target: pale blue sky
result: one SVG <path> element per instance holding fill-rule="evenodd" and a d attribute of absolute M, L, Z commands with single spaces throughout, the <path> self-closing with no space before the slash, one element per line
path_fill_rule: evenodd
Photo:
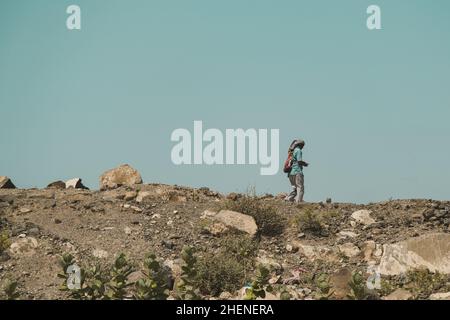
<path fill-rule="evenodd" d="M 277 193 L 291 189 L 282 171 L 276 176 L 259 176 L 259 166 L 176 167 L 170 161 L 170 133 L 177 128 L 192 128 L 194 120 L 202 120 L 206 128 L 280 128 L 280 162 L 284 160 L 286 149 L 292 139 L 299 136 L 307 141 L 303 157 L 312 164 L 305 171 L 306 201 L 319 201 L 331 196 L 336 201 L 368 202 L 397 198 L 424 198 L 449 199 L 450 181 L 450 124 L 450 2 L 446 0 L 340 0 L 281 1 L 139 0 L 36 0 L 0 0 L 0 175 L 8 175 L 18 187 L 42 187 L 54 180 L 81 177 L 90 188 L 98 189 L 98 177 L 103 171 L 123 163 L 129 163 L 140 171 L 145 181 L 196 186 L 207 186 L 223 192 L 242 191 L 253 184 L 259 192 Z M 68 31 L 65 26 L 66 6 L 77 3 L 82 8 L 82 31 Z M 371 3 L 381 6 L 383 30 L 370 32 L 366 27 L 366 9 Z"/>

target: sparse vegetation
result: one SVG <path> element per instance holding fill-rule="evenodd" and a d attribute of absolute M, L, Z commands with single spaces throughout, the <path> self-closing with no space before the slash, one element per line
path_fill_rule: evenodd
<path fill-rule="evenodd" d="M 0 232 L 0 255 L 6 250 L 9 248 L 10 244 L 11 244 L 9 235 L 7 231 L 3 230 L 1 231 Z"/>
<path fill-rule="evenodd" d="M 362 273 L 360 272 L 353 272 L 352 277 L 348 284 L 351 290 L 347 297 L 351 300 L 370 300 L 379 299 L 379 298 L 376 292 L 368 289 L 366 284 L 366 280 Z"/>
<path fill-rule="evenodd" d="M 327 274 L 323 273 L 322 273 L 316 278 L 315 283 L 316 285 L 319 290 L 316 294 L 316 299 L 321 300 L 326 300 L 330 299 L 334 292 L 332 291 L 332 287 L 330 283 L 330 278 Z"/>
<path fill-rule="evenodd" d="M 19 294 L 17 291 L 18 283 L 17 281 L 12 281 L 8 279 L 7 278 L 3 287 L 4 296 L 5 295 L 7 300 L 14 300 L 18 299 L 20 295 Z"/>
<path fill-rule="evenodd" d="M 145 278 L 138 280 L 135 284 L 135 292 L 134 297 L 139 300 L 166 300 L 169 294 L 168 281 L 170 275 L 168 273 L 160 264 L 157 260 L 155 254 L 148 254 L 145 260 L 144 265 L 147 271 L 143 271 Z"/>
<path fill-rule="evenodd" d="M 225 202 L 225 209 L 242 213 L 253 217 L 261 234 L 267 236 L 276 236 L 282 234 L 284 230 L 286 222 L 284 218 L 280 215 L 274 207 L 266 203 L 254 195 L 248 194 L 233 200 L 229 200 Z"/>
<path fill-rule="evenodd" d="M 445 275 L 438 272 L 434 273 L 426 269 L 416 269 L 418 270 L 409 271 L 406 275 L 406 282 L 405 287 L 411 290 L 413 294 L 415 299 L 425 299 L 429 297 L 432 293 L 439 291 L 445 292 L 450 290 L 450 285 L 448 285 L 450 278 L 448 275 Z"/>
<path fill-rule="evenodd" d="M 196 300 L 200 299 L 197 287 L 198 281 L 197 260 L 194 254 L 194 250 L 191 246 L 187 246 L 183 248 L 182 257 L 184 264 L 182 267 L 182 271 L 180 279 L 177 285 L 177 298 L 184 300 Z"/>
<path fill-rule="evenodd" d="M 326 233 L 326 231 L 323 224 L 321 215 L 317 212 L 312 211 L 310 208 L 305 211 L 300 213 L 296 218 L 296 223 L 299 231 L 303 232 L 308 233 L 315 236 L 324 236 Z"/>
<path fill-rule="evenodd" d="M 265 266 L 259 265 L 257 269 L 257 272 L 255 277 L 248 288 L 246 288 L 244 300 L 255 300 L 258 298 L 266 298 L 266 291 L 270 292 L 274 289 L 269 285 L 270 271 Z"/>
<path fill-rule="evenodd" d="M 70 297 L 77 299 L 102 300 L 103 299 L 122 299 L 126 297 L 126 289 L 132 284 L 127 282 L 127 278 L 132 273 L 133 269 L 129 264 L 124 254 L 120 254 L 116 259 L 113 265 L 109 267 L 104 267 L 98 264 L 85 268 L 79 267 L 79 279 L 74 278 L 70 271 L 69 267 L 75 265 L 75 261 L 73 256 L 69 254 L 64 254 L 59 262 L 64 272 L 57 276 L 64 279 L 61 290 L 69 292 Z M 72 283 L 74 287 L 70 288 L 68 283 Z"/>

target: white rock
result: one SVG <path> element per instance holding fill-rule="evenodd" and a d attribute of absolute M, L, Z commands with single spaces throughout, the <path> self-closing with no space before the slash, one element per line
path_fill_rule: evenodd
<path fill-rule="evenodd" d="M 125 234 L 130 235 L 132 234 L 132 231 L 130 227 L 125 227 L 124 230 Z"/>
<path fill-rule="evenodd" d="M 364 210 L 361 210 L 353 212 L 351 216 L 355 221 L 364 225 L 370 225 L 376 222 L 371 216 L 371 211 L 369 210 Z"/>
<path fill-rule="evenodd" d="M 383 275 L 398 275 L 414 269 L 426 268 L 433 272 L 437 272 L 450 274 L 450 234 L 442 233 L 429 234 L 393 244 L 385 244 L 383 247 L 383 254 L 378 268 L 378 272 Z"/>
<path fill-rule="evenodd" d="M 345 255 L 346 257 L 351 258 L 356 256 L 360 254 L 361 251 L 360 250 L 358 247 L 351 243 L 346 243 L 338 246 L 341 253 Z"/>
<path fill-rule="evenodd" d="M 65 182 L 67 190 L 69 188 L 79 189 L 83 189 L 87 188 L 82 184 L 82 179 L 80 178 L 74 178 Z"/>
<path fill-rule="evenodd" d="M 352 231 L 348 231 L 342 230 L 344 231 L 341 231 L 337 234 L 339 238 L 354 238 L 358 237 L 358 234 Z"/>
<path fill-rule="evenodd" d="M 100 177 L 100 189 L 103 190 L 112 189 L 116 188 L 120 186 L 132 186 L 138 184 L 142 184 L 142 180 L 141 176 L 138 171 L 133 168 L 127 164 L 125 164 L 115 168 L 107 171 L 103 173 Z"/>
<path fill-rule="evenodd" d="M 146 198 L 151 196 L 152 194 L 151 192 L 145 191 L 139 191 L 137 196 L 135 200 L 135 201 L 139 203 L 143 201 Z"/>
<path fill-rule="evenodd" d="M 447 293 L 435 293 L 430 295 L 429 298 L 431 300 L 450 300 L 450 292 L 445 292 Z"/>
<path fill-rule="evenodd" d="M 404 289 L 399 288 L 387 296 L 386 296 L 381 299 L 386 300 L 407 300 L 411 298 L 412 298 L 413 295 L 408 291 Z"/>
<path fill-rule="evenodd" d="M 10 251 L 13 256 L 31 256 L 35 254 L 36 250 L 38 247 L 38 242 L 35 238 L 31 237 L 23 237 L 18 240 L 10 245 Z"/>
<path fill-rule="evenodd" d="M 214 219 L 221 222 L 229 227 L 231 227 L 247 233 L 252 236 L 253 236 L 257 233 L 258 229 L 254 218 L 248 215 L 243 214 L 238 212 L 227 210 L 222 210 L 212 217 Z"/>
<path fill-rule="evenodd" d="M 108 252 L 104 250 L 100 249 L 94 249 L 92 254 L 93 254 L 94 257 L 101 259 L 107 258 L 108 256 Z"/>

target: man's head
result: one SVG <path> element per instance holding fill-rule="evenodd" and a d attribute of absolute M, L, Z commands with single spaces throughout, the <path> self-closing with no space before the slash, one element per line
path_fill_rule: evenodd
<path fill-rule="evenodd" d="M 295 140 L 291 143 L 290 150 L 294 150 L 297 146 L 298 147 L 302 150 L 305 145 L 305 141 L 301 139 L 297 139 Z"/>
<path fill-rule="evenodd" d="M 300 139 L 298 141 L 298 145 L 300 149 L 303 149 L 305 145 L 305 141 Z"/>

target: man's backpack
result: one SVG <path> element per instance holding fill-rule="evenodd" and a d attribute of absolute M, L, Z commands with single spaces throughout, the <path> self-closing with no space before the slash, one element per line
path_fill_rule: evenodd
<path fill-rule="evenodd" d="M 293 154 L 290 150 L 288 153 L 288 156 L 284 164 L 284 165 L 283 169 L 284 173 L 290 173 L 291 170 L 293 165 Z"/>

